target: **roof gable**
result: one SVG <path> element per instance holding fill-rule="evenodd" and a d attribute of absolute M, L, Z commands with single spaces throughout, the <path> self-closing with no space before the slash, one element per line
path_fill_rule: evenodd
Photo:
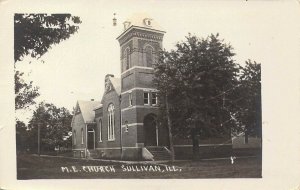
<path fill-rule="evenodd" d="M 118 78 L 110 77 L 110 80 L 113 87 L 117 94 L 120 95 L 121 93 L 121 83 L 120 78 Z"/>
<path fill-rule="evenodd" d="M 102 104 L 98 101 L 88 101 L 78 100 L 78 105 L 82 114 L 83 118 L 85 123 L 89 123 L 94 122 L 95 114 L 94 110 L 95 108 L 100 106 Z"/>
<path fill-rule="evenodd" d="M 120 78 L 110 77 L 108 77 L 108 80 L 106 84 L 105 92 L 104 92 L 102 97 L 101 102 L 103 105 L 103 100 L 105 95 L 110 92 L 113 91 L 115 91 L 119 97 L 120 94 L 121 96 L 121 82 Z"/>

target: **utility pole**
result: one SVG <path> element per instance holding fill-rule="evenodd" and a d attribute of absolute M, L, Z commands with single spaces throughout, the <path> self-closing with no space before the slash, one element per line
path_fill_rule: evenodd
<path fill-rule="evenodd" d="M 223 110 L 225 107 L 225 99 L 226 101 L 225 96 L 225 92 L 223 92 Z"/>
<path fill-rule="evenodd" d="M 225 96 L 224 87 L 223 90 L 223 95 L 222 102 L 223 100 L 222 105 L 223 103 L 222 108 L 223 111 L 222 111 L 224 114 L 225 104 L 225 99 L 226 101 Z M 221 116 L 221 127 L 223 127 L 223 116 Z"/>
<path fill-rule="evenodd" d="M 38 121 L 38 154 L 40 157 L 40 124 Z"/>

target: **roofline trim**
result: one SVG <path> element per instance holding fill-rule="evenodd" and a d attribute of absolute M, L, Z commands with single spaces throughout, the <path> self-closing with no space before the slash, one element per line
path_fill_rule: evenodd
<path fill-rule="evenodd" d="M 86 121 L 85 124 L 96 124 L 96 122 L 94 121 Z"/>
<path fill-rule="evenodd" d="M 148 31 L 157 32 L 163 34 L 167 32 L 159 30 L 158 30 L 144 27 L 132 25 L 131 27 L 130 27 L 121 34 L 115 39 L 119 40 L 121 38 L 130 31 L 136 28 L 137 29 L 142 29 Z"/>
<path fill-rule="evenodd" d="M 97 106 L 97 107 L 93 109 L 94 111 L 103 107 L 103 105 L 99 105 L 101 106 Z"/>

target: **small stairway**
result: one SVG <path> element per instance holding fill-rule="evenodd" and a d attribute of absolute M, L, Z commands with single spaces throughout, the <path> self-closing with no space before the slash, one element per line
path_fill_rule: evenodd
<path fill-rule="evenodd" d="M 147 149 L 154 157 L 152 158 L 156 161 L 161 160 L 171 160 L 171 155 L 168 149 L 165 147 L 157 146 L 159 147 L 147 147 Z"/>
<path fill-rule="evenodd" d="M 87 149 L 87 158 L 90 159 L 97 158 L 98 156 L 97 151 L 92 149 Z"/>

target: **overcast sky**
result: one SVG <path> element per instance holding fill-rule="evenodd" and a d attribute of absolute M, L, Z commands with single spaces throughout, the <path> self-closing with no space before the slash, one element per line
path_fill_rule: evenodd
<path fill-rule="evenodd" d="M 80 16 L 82 23 L 78 32 L 67 40 L 62 42 L 51 49 L 39 60 L 27 58 L 17 64 L 17 68 L 28 74 L 27 78 L 34 81 L 34 85 L 40 87 L 41 96 L 36 100 L 54 103 L 58 107 L 62 106 L 72 110 L 78 100 L 87 100 L 94 99 L 100 101 L 104 90 L 104 76 L 109 73 L 120 78 L 120 53 L 119 44 L 116 38 L 123 30 L 123 22 L 134 13 L 144 12 L 151 16 L 166 32 L 163 43 L 164 48 L 168 50 L 173 49 L 175 43 L 184 39 L 189 32 L 200 37 L 206 37 L 210 34 L 219 33 L 221 38 L 232 45 L 236 54 L 235 59 L 242 65 L 248 58 L 264 64 L 269 64 L 275 61 L 273 55 L 280 52 L 278 48 L 285 47 L 284 43 L 289 26 L 295 21 L 293 11 L 289 14 L 285 11 L 275 11 L 279 5 L 287 10 L 293 7 L 293 3 L 297 4 L 297 2 L 260 3 L 256 2 L 215 2 L 187 1 L 190 3 L 176 1 L 162 1 L 158 4 L 151 1 L 142 3 L 137 1 L 127 2 L 114 2 L 108 3 L 94 2 L 82 5 L 80 9 L 70 8 L 66 10 L 73 15 Z M 116 13 L 117 26 L 112 26 L 113 13 Z M 61 13 L 67 12 L 61 8 L 57 11 Z"/>

